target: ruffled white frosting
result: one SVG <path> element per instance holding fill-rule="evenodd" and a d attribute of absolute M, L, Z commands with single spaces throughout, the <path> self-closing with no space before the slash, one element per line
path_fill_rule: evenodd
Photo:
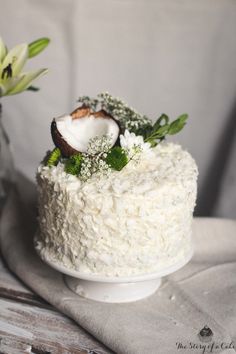
<path fill-rule="evenodd" d="M 94 176 L 86 182 L 82 182 L 76 177 L 65 173 L 62 163 L 55 167 L 47 167 L 40 165 L 37 177 L 38 182 L 40 238 L 38 244 L 41 254 L 68 267 L 83 273 L 111 276 L 125 276 L 156 272 L 183 259 L 191 248 L 191 229 L 192 215 L 196 200 L 197 184 L 197 167 L 191 155 L 176 144 L 170 143 L 161 143 L 156 148 L 151 149 L 152 153 L 142 153 L 140 163 L 130 162 L 121 172 L 112 172 L 110 176 L 102 178 Z"/>

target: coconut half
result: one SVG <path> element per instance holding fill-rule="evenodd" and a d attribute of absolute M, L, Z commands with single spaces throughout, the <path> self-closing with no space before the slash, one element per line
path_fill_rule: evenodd
<path fill-rule="evenodd" d="M 112 146 L 114 146 L 120 135 L 120 127 L 118 122 L 113 117 L 103 110 L 96 112 L 91 111 L 89 107 L 82 106 L 74 111 L 69 115 L 62 116 L 54 119 L 51 125 L 51 132 L 54 143 L 61 151 L 64 156 L 68 157 L 79 152 L 83 153 L 87 152 L 89 140 L 95 137 L 101 137 L 105 135 L 110 136 Z"/>

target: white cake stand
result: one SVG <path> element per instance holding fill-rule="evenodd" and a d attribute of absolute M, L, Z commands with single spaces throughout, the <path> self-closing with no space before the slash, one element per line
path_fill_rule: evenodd
<path fill-rule="evenodd" d="M 36 248 L 37 252 L 44 262 L 58 271 L 64 274 L 64 279 L 67 286 L 74 292 L 80 296 L 97 301 L 111 303 L 120 303 L 136 301 L 152 295 L 161 285 L 161 278 L 176 271 L 181 268 L 186 264 L 187 264 L 192 257 L 193 253 L 193 247 L 185 256 L 181 261 L 165 268 L 163 268 L 158 272 L 134 276 L 124 277 L 107 277 L 103 276 L 86 274 L 67 268 L 63 265 L 56 262 L 46 257 L 44 252 Z"/>

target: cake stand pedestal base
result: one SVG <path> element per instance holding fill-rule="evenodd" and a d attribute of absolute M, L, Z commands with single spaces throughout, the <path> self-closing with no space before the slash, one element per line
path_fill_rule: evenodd
<path fill-rule="evenodd" d="M 161 284 L 161 278 L 158 278 L 150 280 L 142 281 L 118 283 L 94 281 L 80 279 L 66 275 L 64 276 L 65 282 L 70 289 L 77 294 L 83 297 L 93 300 L 103 302 L 116 303 L 129 302 L 136 301 L 149 296 L 153 294 L 157 290 Z"/>

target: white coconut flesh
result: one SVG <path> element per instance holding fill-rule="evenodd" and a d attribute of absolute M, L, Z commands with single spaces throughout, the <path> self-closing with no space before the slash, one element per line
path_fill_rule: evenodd
<path fill-rule="evenodd" d="M 76 119 L 72 119 L 71 115 L 60 117 L 55 119 L 56 125 L 59 132 L 65 141 L 74 149 L 80 152 L 86 152 L 88 147 L 89 140 L 96 137 L 101 137 L 105 135 L 110 137 L 112 146 L 115 144 L 117 139 L 119 135 L 119 127 L 115 120 L 111 118 L 101 117 L 95 117 L 92 115 Z"/>

